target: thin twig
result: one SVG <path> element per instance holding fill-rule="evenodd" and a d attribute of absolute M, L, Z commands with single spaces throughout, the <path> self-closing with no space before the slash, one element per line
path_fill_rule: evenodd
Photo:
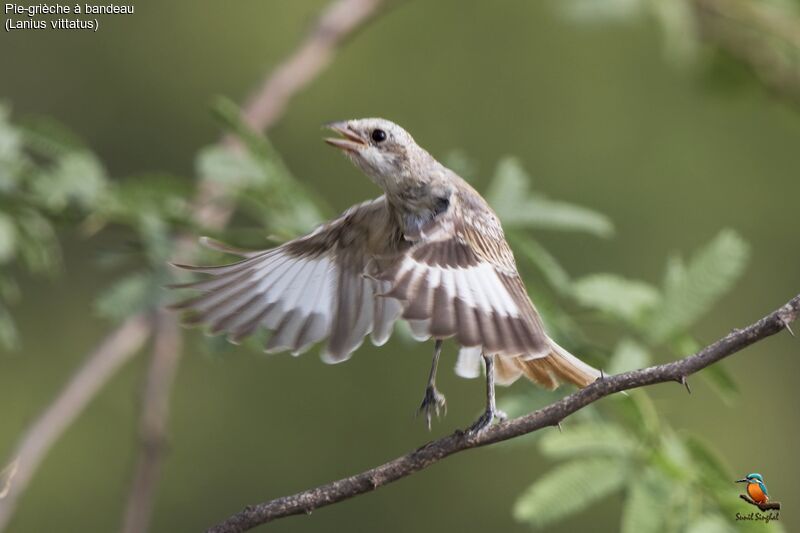
<path fill-rule="evenodd" d="M 142 392 L 142 410 L 140 422 L 140 445 L 139 456 L 128 500 L 122 529 L 123 533 L 143 533 L 148 530 L 154 501 L 155 487 L 158 481 L 166 445 L 166 433 L 169 410 L 169 397 L 177 370 L 182 348 L 182 335 L 177 318 L 174 313 L 163 310 L 157 313 L 154 329 L 154 343 L 152 357 Z"/>
<path fill-rule="evenodd" d="M 331 2 L 321 15 L 305 39 L 285 61 L 276 67 L 264 81 L 262 85 L 248 101 L 245 107 L 249 110 L 244 120 L 254 129 L 260 132 L 267 124 L 273 124 L 283 113 L 290 99 L 298 93 L 324 69 L 330 64 L 339 45 L 378 12 L 383 0 L 340 0 Z"/>
<path fill-rule="evenodd" d="M 57 398 L 28 429 L 21 438 L 12 456 L 12 460 L 16 462 L 15 476 L 10 482 L 6 496 L 0 502 L 0 530 L 7 526 L 19 497 L 28 485 L 37 468 L 52 445 L 74 421 L 88 403 L 125 362 L 131 359 L 146 341 L 149 333 L 149 323 L 146 317 L 138 315 L 127 320 L 101 343 L 72 377 Z"/>
<path fill-rule="evenodd" d="M 800 19 L 787 9 L 780 9 L 769 3 L 746 0 L 692 0 L 696 16 L 697 26 L 703 38 L 750 67 L 765 87 L 779 95 L 800 101 L 800 65 L 796 59 L 800 50 Z"/>
<path fill-rule="evenodd" d="M 249 506 L 209 529 L 209 533 L 231 533 L 245 531 L 262 524 L 284 517 L 309 513 L 316 509 L 336 503 L 373 490 L 424 469 L 450 455 L 469 449 L 484 446 L 530 433 L 542 428 L 556 425 L 567 416 L 604 397 L 614 393 L 663 382 L 678 381 L 752 344 L 786 329 L 787 324 L 797 319 L 800 312 L 800 294 L 781 308 L 749 326 L 731 333 L 695 354 L 673 362 L 606 377 L 554 403 L 527 415 L 495 425 L 476 435 L 458 431 L 450 435 L 429 443 L 410 453 L 389 462 L 356 475 L 292 495 Z"/>
<path fill-rule="evenodd" d="M 298 48 L 281 64 L 275 68 L 244 108 L 242 118 L 255 131 L 266 131 L 282 116 L 291 98 L 317 76 L 331 61 L 339 44 L 367 21 L 376 11 L 382 0 L 334 0 L 326 9 Z M 179 358 L 181 333 L 175 316 L 161 316 L 156 331 L 156 344 L 142 399 L 141 448 L 123 524 L 123 533 L 144 533 L 149 525 L 163 453 L 168 413 L 168 401 Z M 194 218 L 199 224 L 216 229 L 223 228 L 232 214 L 234 206 L 223 199 L 228 197 L 223 186 L 214 180 L 204 180 L 200 184 L 193 211 Z M 196 248 L 195 237 L 186 235 L 178 239 L 175 256 L 178 262 L 187 262 Z M 241 146 L 235 138 L 227 136 L 221 142 L 231 150 L 240 150 Z"/>
<path fill-rule="evenodd" d="M 15 477 L 7 488 L 7 494 L 0 501 L 0 531 L 4 530 L 14 512 L 19 497 L 25 489 L 47 453 L 64 431 L 121 365 L 136 353 L 150 335 L 150 324 L 146 315 L 138 314 L 130 317 L 106 336 L 99 346 L 74 373 L 66 387 L 31 425 L 21 439 L 10 462 L 17 461 Z M 243 120 L 255 130 L 266 131 L 279 120 L 292 96 L 312 81 L 330 62 L 337 47 L 375 14 L 382 0 L 333 0 L 307 37 L 285 62 L 277 67 L 243 109 Z M 224 186 L 213 180 L 201 180 L 193 205 L 193 217 L 204 226 L 211 229 L 222 229 L 232 214 L 233 206 L 226 202 L 227 195 Z M 186 257 L 190 253 L 195 241 L 181 236 L 176 244 L 176 257 Z M 239 146 L 232 138 L 226 137 L 223 142 L 234 150 Z M 315 60 L 312 55 L 319 52 L 321 60 Z M 75 390 L 76 383 L 80 384 L 81 390 Z M 296 81 L 290 80 L 290 76 L 298 76 Z M 279 78 L 280 82 L 273 82 L 271 78 Z"/>

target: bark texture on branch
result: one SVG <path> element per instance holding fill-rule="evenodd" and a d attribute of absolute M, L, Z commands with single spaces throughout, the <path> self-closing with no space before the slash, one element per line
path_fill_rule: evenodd
<path fill-rule="evenodd" d="M 800 315 L 800 294 L 780 308 L 744 329 L 738 329 L 693 355 L 672 362 L 602 378 L 591 385 L 530 414 L 495 425 L 476 435 L 458 432 L 431 442 L 401 457 L 356 475 L 292 495 L 249 506 L 209 529 L 209 533 L 231 533 L 245 531 L 257 526 L 283 517 L 309 513 L 318 508 L 333 504 L 373 490 L 419 471 L 454 453 L 499 442 L 533 432 L 544 427 L 557 426 L 565 417 L 610 394 L 658 383 L 675 382 L 685 383 L 687 377 L 752 344 L 786 329 Z"/>

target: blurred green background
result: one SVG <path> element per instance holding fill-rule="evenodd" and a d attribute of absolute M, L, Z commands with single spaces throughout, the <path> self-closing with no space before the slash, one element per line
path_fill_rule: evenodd
<path fill-rule="evenodd" d="M 436 156 L 460 148 L 478 163 L 476 186 L 484 187 L 498 159 L 511 153 L 521 159 L 538 191 L 609 214 L 618 229 L 613 239 L 541 231 L 537 236 L 574 276 L 603 270 L 658 283 L 669 252 L 689 253 L 729 226 L 752 245 L 752 261 L 741 282 L 692 333 L 705 344 L 785 303 L 800 287 L 800 238 L 798 234 L 800 107 L 772 96 L 733 61 L 718 57 L 709 68 L 677 67 L 666 58 L 658 26 L 647 19 L 595 25 L 566 20 L 550 2 L 416 1 L 401 3 L 346 44 L 331 68 L 297 97 L 270 136 L 295 175 L 339 210 L 377 194 L 375 187 L 338 154 L 321 144 L 320 123 L 343 118 L 380 115 L 400 123 Z M 413 415 L 423 393 L 431 346 L 407 346 L 395 340 L 380 350 L 366 343 L 347 365 L 325 366 L 313 353 L 297 358 L 233 350 L 213 358 L 188 345 L 173 395 L 169 450 L 156 503 L 153 531 L 197 531 L 250 503 L 300 490 L 374 466 L 472 421 L 483 405 L 482 383 L 457 379 L 450 370 L 456 350 L 448 345 L 439 382 L 450 411 L 431 436 Z M 134 16 L 106 17 L 99 33 L 21 32 L 0 35 L 0 98 L 10 102 L 16 115 L 43 114 L 56 118 L 83 136 L 114 176 L 158 170 L 192 178 L 195 152 L 221 134 L 207 109 L 217 94 L 242 102 L 269 69 L 295 46 L 324 2 L 138 0 Z M 658 410 L 676 428 L 703 436 L 738 474 L 760 471 L 785 509 L 780 518 L 789 532 L 800 527 L 793 509 L 800 496 L 800 433 L 795 412 L 798 341 L 783 333 L 725 362 L 745 392 L 739 401 L 727 406 L 699 379 L 690 397 L 678 384 L 651 388 Z M 511 516 L 512 501 L 552 464 L 529 446 L 467 451 L 375 493 L 270 526 L 273 531 L 530 531 Z M 0 453 L 6 457 L 26 424 L 47 404 L 109 326 L 92 312 L 92 298 L 114 276 L 97 270 L 92 261 L 100 251 L 117 246 L 114 233 L 87 240 L 76 233 L 66 235 L 65 276 L 54 281 L 25 277 L 22 301 L 13 308 L 24 347 L 0 357 Z M 117 376 L 53 450 L 22 500 L 11 531 L 109 531 L 118 528 L 135 456 L 138 395 L 146 360 L 140 357 Z M 619 501 L 606 499 L 551 531 L 617 530 Z M 574 317 L 603 339 L 589 316 Z"/>

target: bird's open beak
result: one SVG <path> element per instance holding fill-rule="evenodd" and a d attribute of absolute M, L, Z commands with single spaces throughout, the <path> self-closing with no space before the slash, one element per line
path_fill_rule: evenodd
<path fill-rule="evenodd" d="M 330 145 L 345 151 L 356 153 L 361 149 L 367 146 L 367 143 L 355 132 L 351 130 L 345 121 L 335 122 L 326 124 L 325 127 L 341 135 L 341 138 L 325 138 L 324 141 Z"/>
<path fill-rule="evenodd" d="M 737 480 L 736 479 L 736 483 L 743 483 L 741 482 L 748 483 L 749 481 L 749 480 L 745 478 Z"/>

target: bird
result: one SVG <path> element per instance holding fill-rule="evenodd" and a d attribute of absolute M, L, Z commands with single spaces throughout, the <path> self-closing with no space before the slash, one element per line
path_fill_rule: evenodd
<path fill-rule="evenodd" d="M 508 417 L 496 406 L 495 383 L 508 386 L 523 375 L 540 386 L 554 390 L 562 381 L 585 387 L 601 377 L 601 372 L 564 349 L 547 334 L 541 318 L 528 295 L 497 215 L 472 185 L 438 161 L 397 124 L 378 117 L 331 122 L 325 126 L 337 135 L 323 140 L 339 150 L 383 191 L 378 197 L 353 206 L 308 234 L 269 249 L 252 251 L 236 249 L 205 237 L 200 241 L 208 247 L 239 256 L 236 262 L 213 266 L 173 265 L 208 277 L 172 286 L 201 292 L 171 306 L 184 313 L 184 324 L 205 326 L 210 334 L 225 334 L 233 344 L 262 328 L 272 331 L 264 350 L 269 353 L 288 351 L 297 356 L 324 340 L 320 358 L 329 364 L 347 360 L 368 335 L 377 347 L 387 342 L 397 321 L 405 320 L 415 341 L 433 340 L 433 357 L 423 398 L 417 412 L 424 413 L 429 431 L 432 417 L 446 411 L 446 397 L 436 388 L 436 375 L 444 339 L 454 339 L 459 346 L 455 372 L 462 377 L 479 377 L 482 365 L 485 372 L 485 410 L 466 431 L 475 434 Z"/>
<path fill-rule="evenodd" d="M 735 481 L 738 483 L 747 483 L 746 490 L 749 497 L 755 502 L 759 504 L 763 504 L 769 501 L 768 491 L 761 474 L 757 473 L 750 473 L 745 478 Z"/>

